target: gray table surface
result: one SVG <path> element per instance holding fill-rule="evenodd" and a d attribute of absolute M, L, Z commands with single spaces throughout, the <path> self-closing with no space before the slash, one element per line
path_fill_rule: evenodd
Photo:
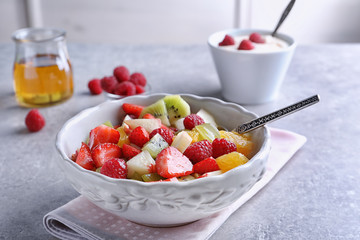
<path fill-rule="evenodd" d="M 279 97 L 276 101 L 267 104 L 245 107 L 261 115 L 315 94 L 321 95 L 321 103 L 270 124 L 270 126 L 286 129 L 306 136 L 308 140 L 304 147 L 296 154 L 269 184 L 231 216 L 214 234 L 210 239 L 360 239 L 360 161 L 359 157 L 360 115 L 360 44 L 347 44 L 343 45 L 320 45 L 298 46 Z M 40 110 L 46 119 L 46 127 L 38 133 L 29 133 L 24 124 L 24 119 L 29 109 L 19 107 L 15 100 L 12 86 L 12 64 L 14 57 L 14 45 L 10 44 L 0 44 L 0 138 L 0 174 L 1 178 L 0 191 L 0 239 L 53 239 L 43 228 L 42 219 L 45 214 L 79 196 L 56 166 L 54 159 L 58 157 L 54 144 L 56 134 L 65 121 L 83 109 L 99 104 L 105 100 L 105 96 L 90 96 L 86 85 L 89 79 L 111 74 L 114 67 L 121 64 L 129 67 L 130 71 L 142 71 L 152 86 L 152 92 L 187 93 L 221 98 L 219 81 L 216 74 L 207 45 L 179 46 L 139 46 L 93 45 L 69 43 L 69 52 L 74 70 L 75 94 L 70 100 L 60 105 L 46 108 Z"/>

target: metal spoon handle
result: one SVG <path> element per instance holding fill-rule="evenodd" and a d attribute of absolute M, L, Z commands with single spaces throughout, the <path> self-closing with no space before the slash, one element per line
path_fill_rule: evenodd
<path fill-rule="evenodd" d="M 320 101 L 319 95 L 315 95 L 313 96 L 296 103 L 276 111 L 256 119 L 241 125 L 237 127 L 232 131 L 242 134 L 260 127 L 268 123 L 283 117 L 300 110 L 312 105 Z"/>
<path fill-rule="evenodd" d="M 288 5 L 283 12 L 279 21 L 276 27 L 272 33 L 272 34 L 270 35 L 274 37 L 277 31 L 284 21 L 288 15 L 292 8 L 295 3 L 295 0 L 291 0 Z"/>

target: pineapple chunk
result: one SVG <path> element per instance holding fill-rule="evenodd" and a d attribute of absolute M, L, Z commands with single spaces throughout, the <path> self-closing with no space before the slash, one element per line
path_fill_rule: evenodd
<path fill-rule="evenodd" d="M 248 162 L 249 161 L 247 157 L 244 155 L 238 152 L 233 152 L 226 154 L 219 157 L 215 159 L 219 167 L 222 172 L 226 172 L 236 167 L 244 164 Z"/>
<path fill-rule="evenodd" d="M 129 178 L 136 178 L 133 176 L 137 174 L 142 175 L 154 172 L 155 162 L 153 158 L 151 157 L 150 153 L 146 151 L 142 151 L 134 157 L 127 161 L 127 167 L 128 171 L 127 176 Z"/>
<path fill-rule="evenodd" d="M 216 127 L 218 127 L 218 126 L 213 116 L 205 110 L 204 109 L 200 109 L 196 114 L 201 117 L 204 121 L 205 123 L 209 123 Z"/>
<path fill-rule="evenodd" d="M 129 120 L 124 120 L 123 122 L 130 126 L 131 129 L 135 129 L 136 127 L 141 126 L 149 133 L 151 133 L 153 130 L 161 127 L 161 120 L 159 119 L 133 119 Z"/>
<path fill-rule="evenodd" d="M 187 147 L 191 144 L 193 140 L 189 134 L 185 131 L 183 131 L 176 135 L 176 136 L 173 141 L 171 146 L 175 147 L 176 148 L 182 153 L 186 150 Z"/>
<path fill-rule="evenodd" d="M 254 145 L 252 141 L 251 142 L 251 138 L 250 134 L 240 134 L 233 132 L 229 132 L 221 130 L 220 133 L 221 138 L 224 138 L 236 144 L 237 148 L 237 152 L 244 154 L 247 158 L 251 158 L 251 157 L 253 150 Z"/>
<path fill-rule="evenodd" d="M 182 122 L 184 122 L 184 118 L 179 118 L 181 119 L 176 120 L 173 125 L 174 125 L 175 128 L 179 131 L 181 131 L 185 129 L 184 123 Z"/>

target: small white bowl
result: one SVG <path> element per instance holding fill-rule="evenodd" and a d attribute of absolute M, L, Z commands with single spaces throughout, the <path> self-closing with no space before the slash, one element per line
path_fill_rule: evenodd
<path fill-rule="evenodd" d="M 259 104 L 273 101 L 277 97 L 293 55 L 296 45 L 294 39 L 287 35 L 277 33 L 276 38 L 285 41 L 289 46 L 275 51 L 267 52 L 259 52 L 251 50 L 241 50 L 231 51 L 226 47 L 217 46 L 224 38 L 226 34 L 234 37 L 248 35 L 254 32 L 264 35 L 271 35 L 270 31 L 251 29 L 229 29 L 212 34 L 208 39 L 208 43 L 217 72 L 219 78 L 222 86 L 222 94 L 225 99 L 234 102 L 242 104 Z"/>
<path fill-rule="evenodd" d="M 110 100 L 115 100 L 122 99 L 126 97 L 130 97 L 126 95 L 119 95 L 111 93 L 104 91 L 105 96 Z M 151 92 L 151 88 L 150 84 L 147 83 L 144 88 L 145 92 L 144 92 L 140 94 L 134 94 L 137 95 L 149 95 Z M 134 96 L 133 94 L 132 96 Z"/>
<path fill-rule="evenodd" d="M 148 226 L 165 227 L 181 225 L 195 221 L 213 214 L 230 205 L 251 188 L 263 175 L 270 149 L 270 136 L 269 131 L 265 126 L 251 132 L 255 148 L 253 156 L 248 163 L 233 169 L 221 175 L 193 180 L 186 182 L 143 182 L 126 179 L 114 179 L 98 173 L 84 169 L 75 163 L 69 158 L 76 150 L 88 135 L 91 129 L 108 120 L 115 123 L 125 115 L 120 106 L 125 102 L 142 105 L 149 105 L 167 94 L 154 94 L 146 96 L 133 96 L 123 99 L 105 102 L 95 107 L 83 111 L 67 121 L 59 132 L 56 139 L 56 147 L 61 156 L 57 162 L 72 185 L 76 190 L 98 206 L 112 213 L 134 222 Z M 233 129 L 239 124 L 253 119 L 257 116 L 238 105 L 213 98 L 182 94 L 181 96 L 188 102 L 193 113 L 202 108 L 210 112 L 217 120 L 219 124 L 229 129 Z"/>

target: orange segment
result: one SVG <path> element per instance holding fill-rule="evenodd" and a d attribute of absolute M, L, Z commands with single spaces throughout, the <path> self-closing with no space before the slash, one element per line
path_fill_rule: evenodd
<path fill-rule="evenodd" d="M 248 162 L 249 161 L 247 157 L 242 154 L 238 152 L 231 152 L 231 153 L 223 155 L 215 159 L 221 171 L 222 170 L 224 172 L 228 171 L 236 167 L 244 164 Z"/>
<path fill-rule="evenodd" d="M 250 158 L 253 150 L 253 141 L 252 143 L 250 134 L 240 134 L 233 132 L 229 132 L 221 130 L 220 133 L 221 138 L 224 138 L 236 144 L 238 152 L 243 154 L 248 158 Z"/>
<path fill-rule="evenodd" d="M 130 142 L 123 126 L 119 127 L 118 126 L 117 130 L 120 134 L 120 137 L 118 142 L 118 146 L 121 147 L 124 145 L 122 144 L 130 144 Z"/>

